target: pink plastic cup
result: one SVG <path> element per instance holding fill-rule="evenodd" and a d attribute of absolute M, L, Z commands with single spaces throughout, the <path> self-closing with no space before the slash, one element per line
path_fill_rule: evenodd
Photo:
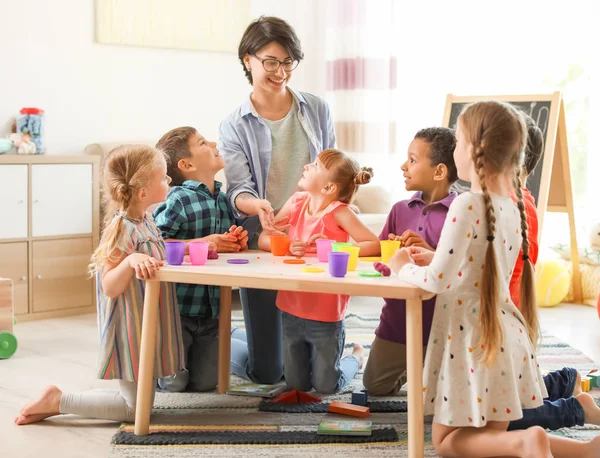
<path fill-rule="evenodd" d="M 192 265 L 205 265 L 207 261 L 209 244 L 208 242 L 196 241 L 188 243 L 189 251 L 190 261 Z"/>
<path fill-rule="evenodd" d="M 328 262 L 328 253 L 332 251 L 332 244 L 336 241 L 329 239 L 318 239 L 314 242 L 316 243 L 317 255 L 319 262 Z"/>

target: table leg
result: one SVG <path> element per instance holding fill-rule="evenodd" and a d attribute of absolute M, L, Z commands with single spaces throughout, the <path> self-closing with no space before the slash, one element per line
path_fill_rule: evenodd
<path fill-rule="evenodd" d="M 134 431 L 136 435 L 145 435 L 149 434 L 149 425 L 152 406 L 152 396 L 156 340 L 157 332 L 158 310 L 158 305 L 160 290 L 160 282 L 156 281 L 146 281 L 142 327 L 138 383 Z"/>
<path fill-rule="evenodd" d="M 421 299 L 415 299 L 411 300 L 407 300 L 406 315 L 407 339 L 407 367 L 408 411 L 408 454 L 409 458 L 422 458 L 424 455 L 424 416 L 423 391 L 423 355 L 422 332 L 422 303 Z"/>
<path fill-rule="evenodd" d="M 231 310 L 232 288 L 227 286 L 220 286 L 220 293 L 219 328 L 219 351 L 218 374 L 218 393 L 225 394 L 229 387 L 230 375 L 231 347 Z"/>

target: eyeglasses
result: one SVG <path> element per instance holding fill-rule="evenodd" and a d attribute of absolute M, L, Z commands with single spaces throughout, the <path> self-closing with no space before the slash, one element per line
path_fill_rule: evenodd
<path fill-rule="evenodd" d="M 299 61 L 293 60 L 289 60 L 281 61 L 272 58 L 262 59 L 255 55 L 253 55 L 258 61 L 262 63 L 264 69 L 268 72 L 276 72 L 282 65 L 285 72 L 291 72 L 297 68 Z"/>

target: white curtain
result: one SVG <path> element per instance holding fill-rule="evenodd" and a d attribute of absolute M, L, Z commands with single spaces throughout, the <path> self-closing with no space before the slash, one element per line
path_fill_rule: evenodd
<path fill-rule="evenodd" d="M 415 133 L 422 128 L 441 124 L 447 94 L 468 95 L 538 94 L 562 91 L 566 107 L 567 127 L 576 205 L 580 210 L 576 215 L 581 244 L 587 240 L 587 231 L 590 221 L 600 221 L 600 207 L 592 197 L 600 194 L 600 93 L 600 60 L 598 56 L 600 5 L 592 0 L 572 0 L 567 3 L 536 0 L 509 0 L 494 3 L 469 0 L 408 2 L 403 0 L 328 0 L 325 41 L 327 68 L 327 99 L 332 109 L 340 148 L 352 153 L 361 163 L 375 168 L 375 179 L 389 188 L 395 200 L 405 197 L 399 167 L 406 157 L 406 150 Z M 550 241 L 565 237 L 567 225 L 563 215 L 549 215 L 544 226 L 544 237 Z"/>

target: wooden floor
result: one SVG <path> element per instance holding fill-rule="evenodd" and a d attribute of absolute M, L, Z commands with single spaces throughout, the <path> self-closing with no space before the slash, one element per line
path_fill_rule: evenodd
<path fill-rule="evenodd" d="M 13 418 L 24 404 L 37 397 L 45 386 L 51 383 L 66 391 L 79 391 L 117 386 L 112 382 L 95 380 L 97 349 L 97 328 L 94 314 L 77 317 L 18 324 L 15 329 L 19 342 L 19 350 L 13 358 L 0 361 L 0 457 L 107 457 L 110 439 L 119 425 L 109 422 L 82 420 L 76 417 L 64 417 L 34 425 L 18 427 L 13 424 Z M 587 354 L 596 361 L 600 363 L 600 324 L 595 309 L 583 306 L 566 305 L 551 309 L 543 309 L 541 315 L 542 327 Z M 354 298 L 350 308 L 351 312 L 360 314 L 366 308 L 380 307 L 380 300 Z"/>

